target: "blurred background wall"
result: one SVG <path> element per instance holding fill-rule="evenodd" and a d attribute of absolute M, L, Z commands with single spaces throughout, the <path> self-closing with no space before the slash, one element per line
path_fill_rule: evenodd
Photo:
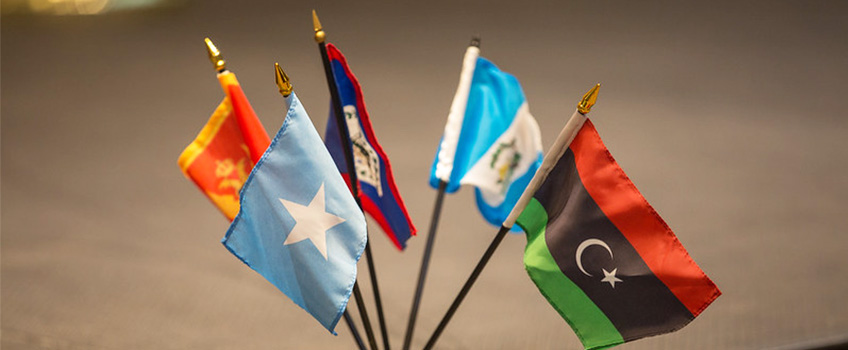
<path fill-rule="evenodd" d="M 839 1 L 671 2 L 429 1 L 425 2 L 143 1 L 3 1 L 0 22 L 0 130 L 2 170 L 2 235 L 0 239 L 0 323 L 3 349 L 317 349 L 354 347 L 344 326 L 336 338 L 218 243 L 229 224 L 180 171 L 175 161 L 223 97 L 201 40 L 208 35 L 218 45 L 269 132 L 281 126 L 283 102 L 273 82 L 273 62 L 282 64 L 319 130 L 324 130 L 329 99 L 318 51 L 312 39 L 310 9 L 317 9 L 329 39 L 345 53 L 363 88 L 375 130 L 392 161 L 400 190 L 418 230 L 426 232 L 436 192 L 425 183 L 458 79 L 462 55 L 472 34 L 482 36 L 482 54 L 520 79 L 547 149 L 583 94 L 598 81 L 604 85 L 591 116 L 609 149 L 644 195 L 671 226 L 695 260 L 725 294 L 682 331 L 623 345 L 622 349 L 726 349 L 799 348 L 848 338 L 848 234 L 848 155 L 848 88 L 848 4 Z M 579 349 L 577 337 L 538 292 L 522 268 L 523 235 L 506 239 L 437 344 L 444 349 Z M 422 346 L 496 231 L 477 214 L 470 188 L 447 197 L 412 348 Z M 413 238 L 405 252 L 398 252 L 371 221 L 371 238 L 393 346 L 400 349 L 425 237 Z M 365 280 L 367 271 L 360 262 L 360 279 Z M 370 307 L 368 283 L 362 283 Z"/>

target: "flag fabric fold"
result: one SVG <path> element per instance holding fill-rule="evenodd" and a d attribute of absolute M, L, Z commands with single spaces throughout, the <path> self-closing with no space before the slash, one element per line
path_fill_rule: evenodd
<path fill-rule="evenodd" d="M 365 220 L 303 107 L 293 93 L 286 100 L 289 107 L 284 123 L 248 178 L 241 193 L 241 209 L 222 240 L 227 249 L 273 284 L 293 301 L 308 312 L 332 333 L 346 307 L 356 278 L 356 265 L 367 242 Z"/>
<path fill-rule="evenodd" d="M 267 133 L 251 107 L 233 73 L 226 71 L 219 74 L 218 78 L 226 94 L 224 98 L 197 136 L 179 156 L 178 163 L 185 176 L 192 180 L 230 221 L 235 217 L 239 209 L 238 193 L 256 162 L 270 143 Z"/>
<path fill-rule="evenodd" d="M 527 239 L 524 261 L 527 272 L 544 296 L 573 329 L 586 349 L 601 349 L 645 337 L 674 331 L 688 324 L 722 293 L 694 262 L 668 226 L 639 192 L 605 147 L 591 121 L 586 120 L 573 140 L 555 161 L 528 203 L 515 221 L 526 231 Z"/>
<path fill-rule="evenodd" d="M 350 69 L 344 56 L 334 45 L 327 43 L 326 47 L 341 102 L 352 144 L 355 166 L 363 209 L 376 221 L 398 249 L 403 250 L 406 246 L 406 242 L 416 231 L 395 183 L 389 159 L 378 142 L 365 106 L 360 84 Z M 330 116 L 325 135 L 325 143 L 345 181 L 350 185 L 350 178 L 337 126 L 333 109 L 330 107 Z"/>
<path fill-rule="evenodd" d="M 541 136 L 538 125 L 530 113 L 522 88 L 515 77 L 498 69 L 492 62 L 478 56 L 479 48 L 469 47 L 465 57 L 460 82 L 431 171 L 430 185 L 437 189 L 441 180 L 447 183 L 446 191 L 452 194 L 463 184 L 475 186 L 476 201 L 483 217 L 493 225 L 500 225 L 506 218 L 541 163 Z"/>

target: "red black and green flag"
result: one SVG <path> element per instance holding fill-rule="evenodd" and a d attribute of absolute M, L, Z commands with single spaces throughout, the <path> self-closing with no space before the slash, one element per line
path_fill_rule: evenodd
<path fill-rule="evenodd" d="M 688 324 L 721 294 L 715 285 L 694 262 L 668 226 L 639 192 L 608 151 L 591 122 L 586 120 L 570 145 L 555 162 L 549 173 L 516 221 L 526 232 L 528 241 L 524 259 L 526 270 L 541 292 L 573 329 L 587 349 L 601 349 L 641 338 L 674 331 Z"/>

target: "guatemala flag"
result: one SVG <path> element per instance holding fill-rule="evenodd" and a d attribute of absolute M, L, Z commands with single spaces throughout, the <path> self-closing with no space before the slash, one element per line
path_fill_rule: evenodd
<path fill-rule="evenodd" d="M 289 108 L 284 123 L 264 154 L 256 164 L 241 191 L 241 208 L 222 241 L 231 252 L 277 287 L 293 301 L 312 315 L 332 333 L 347 305 L 356 277 L 356 265 L 366 244 L 366 227 L 365 220 L 303 107 L 294 93 L 285 99 Z"/>
<path fill-rule="evenodd" d="M 430 185 L 437 189 L 441 180 L 447 183 L 446 192 L 451 193 L 457 191 L 462 183 L 475 186 L 478 208 L 486 220 L 494 225 L 501 225 L 508 215 L 541 163 L 542 159 L 541 135 L 538 125 L 530 112 L 519 82 L 511 75 L 501 71 L 491 62 L 479 56 L 479 48 L 470 45 L 465 56 L 458 90 L 453 101 L 444 132 L 431 172 Z"/>
<path fill-rule="evenodd" d="M 363 208 L 381 227 L 398 249 L 404 250 L 407 241 L 416 232 L 397 188 L 395 184 L 389 159 L 376 139 L 363 99 L 359 83 L 348 66 L 345 58 L 333 44 L 327 44 L 326 46 L 334 77 L 339 93 L 353 149 L 354 160 Z M 331 107 L 325 135 L 325 143 L 345 181 L 349 183 L 348 169 L 341 144 L 338 128 Z"/>

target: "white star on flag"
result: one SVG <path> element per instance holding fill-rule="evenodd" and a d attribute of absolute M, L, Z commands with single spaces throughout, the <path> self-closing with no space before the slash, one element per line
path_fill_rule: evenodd
<path fill-rule="evenodd" d="M 608 282 L 613 287 L 611 288 L 615 288 L 615 283 L 618 282 L 623 282 L 622 280 L 616 277 L 617 268 L 612 271 L 613 272 L 608 272 L 607 270 L 603 269 L 602 270 L 605 276 L 601 281 L 604 282 Z"/>
<path fill-rule="evenodd" d="M 327 212 L 325 205 L 324 184 L 322 183 L 319 189 L 307 206 L 280 198 L 278 198 L 288 212 L 295 220 L 295 224 L 285 241 L 284 245 L 294 244 L 304 240 L 309 239 L 327 261 L 328 259 L 326 237 L 326 231 L 335 226 L 346 221 L 345 219 Z"/>

